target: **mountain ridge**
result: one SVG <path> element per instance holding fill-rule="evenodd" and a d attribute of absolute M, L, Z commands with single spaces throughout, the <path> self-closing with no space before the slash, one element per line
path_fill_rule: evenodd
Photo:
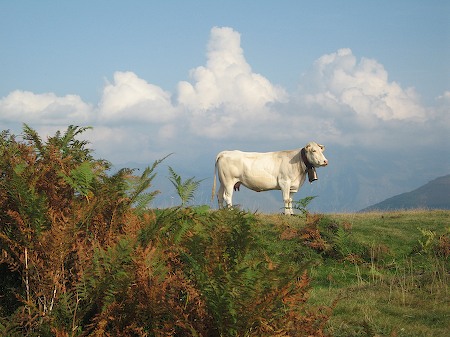
<path fill-rule="evenodd" d="M 450 209 L 450 174 L 440 177 L 439 177 L 416 189 L 409 192 L 402 193 L 360 210 L 359 212 L 364 212 L 378 210 L 391 210 L 414 209 L 420 208 L 431 209 Z"/>

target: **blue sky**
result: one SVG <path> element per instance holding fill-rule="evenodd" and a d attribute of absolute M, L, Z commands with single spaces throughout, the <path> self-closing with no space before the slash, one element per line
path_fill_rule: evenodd
<path fill-rule="evenodd" d="M 317 57 L 341 48 L 351 48 L 356 56 L 374 58 L 385 66 L 392 78 L 405 86 L 414 86 L 424 95 L 438 96 L 449 87 L 450 60 L 450 4 L 445 1 L 284 1 L 61 1 L 0 1 L 1 14 L 1 73 L 3 78 L 0 89 L 3 96 L 16 89 L 30 90 L 40 92 L 75 93 L 90 101 L 96 101 L 104 79 L 117 70 L 132 70 L 150 82 L 155 83 L 167 90 L 172 90 L 180 80 L 187 78 L 188 70 L 204 63 L 204 55 L 210 29 L 215 26 L 230 26 L 241 34 L 246 57 L 255 72 L 263 74 L 273 82 L 292 88 L 297 84 L 299 76 Z"/>
<path fill-rule="evenodd" d="M 332 159 L 360 156 L 355 173 L 359 176 L 359 193 L 372 194 L 371 200 L 359 201 L 356 208 L 417 186 L 436 176 L 450 173 L 448 139 L 450 124 L 450 2 L 442 1 L 106 1 L 2 1 L 0 5 L 0 127 L 19 133 L 24 121 L 45 135 L 72 124 L 95 126 L 88 136 L 98 156 L 117 163 L 132 162 L 150 163 L 168 153 L 175 152 L 172 161 L 175 169 L 202 178 L 209 174 L 216 151 L 228 148 L 263 151 L 300 147 L 312 139 L 326 145 Z M 383 155 L 395 161 L 385 173 L 366 173 Z M 325 169 L 330 180 L 343 179 L 343 162 L 339 159 L 339 164 Z M 386 180 L 390 169 L 398 173 L 398 167 L 406 168 L 400 179 Z M 321 178 L 321 187 L 331 193 L 343 187 L 329 187 Z M 385 182 L 372 187 L 367 181 L 370 177 Z M 344 208 L 338 201 L 333 209 Z"/>

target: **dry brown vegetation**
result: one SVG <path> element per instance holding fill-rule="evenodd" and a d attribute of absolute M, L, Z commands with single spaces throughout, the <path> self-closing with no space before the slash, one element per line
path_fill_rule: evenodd
<path fill-rule="evenodd" d="M 159 160 L 138 176 L 129 168 L 111 174 L 108 161 L 93 159 L 86 142 L 76 139 L 87 129 L 73 126 L 43 141 L 33 129 L 25 126 L 22 136 L 15 136 L 4 130 L 0 136 L 0 288 L 0 334 L 6 336 L 265 336 L 327 336 L 324 328 L 332 313 L 332 305 L 318 306 L 307 305 L 310 282 L 304 263 L 284 260 L 283 256 L 278 256 L 258 228 L 258 216 L 244 212 L 234 211 L 211 212 L 200 208 L 178 208 L 155 210 L 146 208 L 156 192 L 148 192 Z M 315 249 L 326 249 L 312 225 L 299 233 L 301 239 Z"/>

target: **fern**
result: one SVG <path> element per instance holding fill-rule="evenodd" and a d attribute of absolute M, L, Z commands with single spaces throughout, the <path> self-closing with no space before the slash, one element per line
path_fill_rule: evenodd
<path fill-rule="evenodd" d="M 90 143 L 85 140 L 77 140 L 75 137 L 79 135 L 88 130 L 92 129 L 92 127 L 82 127 L 70 125 L 62 136 L 60 131 L 56 132 L 55 136 L 49 138 L 48 143 L 49 146 L 53 146 L 59 150 L 63 158 L 65 158 L 70 155 L 77 162 L 82 162 L 86 160 L 92 160 L 91 150 L 85 147 Z"/>
<path fill-rule="evenodd" d="M 81 164 L 75 168 L 70 171 L 70 175 L 65 175 L 62 171 L 58 174 L 78 193 L 87 199 L 92 192 L 92 187 L 94 179 L 96 176 L 93 169 L 93 163 L 89 162 L 90 161 L 86 161 Z"/>
<path fill-rule="evenodd" d="M 46 151 L 45 149 L 46 149 L 45 145 L 39 135 L 36 131 L 26 124 L 24 122 L 23 127 L 23 138 L 28 141 L 31 142 L 37 151 L 36 151 L 39 155 L 43 155 Z"/>
<path fill-rule="evenodd" d="M 93 263 L 91 269 L 86 271 L 82 284 L 85 283 L 87 291 L 86 297 L 92 305 L 97 306 L 103 310 L 116 301 L 120 301 L 120 299 L 127 290 L 131 277 L 130 271 L 132 259 L 131 254 L 133 247 L 130 241 L 126 239 L 120 239 L 116 245 L 109 247 L 105 250 L 100 248 L 96 249 L 93 258 Z"/>
<path fill-rule="evenodd" d="M 296 335 L 299 330 L 311 336 L 321 328 L 310 330 L 318 320 L 313 316 L 303 317 L 301 311 L 309 279 L 301 274 L 305 267 L 290 257 L 284 248 L 289 245 L 279 244 L 277 228 L 260 227 L 256 215 L 234 210 L 212 212 L 207 208 L 178 207 L 161 210 L 148 210 L 147 206 L 157 192 L 150 191 L 158 161 L 137 176 L 132 169 L 125 168 L 112 175 L 107 174 L 109 162 L 93 160 L 85 142 L 74 139 L 87 129 L 71 126 L 43 142 L 34 130 L 25 125 L 25 143 L 18 142 L 5 131 L 0 137 L 0 234 L 1 262 L 9 267 L 0 269 L 2 281 L 18 301 L 13 309 L 5 310 L 5 297 L 0 304 L 0 335 L 15 336 L 164 336 L 205 336 Z M 184 180 L 170 167 L 171 182 L 177 190 L 184 206 L 191 202 L 200 183 L 194 177 Z M 17 273 L 18 285 L 8 279 L 12 272 Z M 82 196 L 88 198 L 89 203 L 80 202 Z"/>
<path fill-rule="evenodd" d="M 171 154 L 169 154 L 163 158 L 155 161 L 152 166 L 149 166 L 145 169 L 140 177 L 131 176 L 128 180 L 128 193 L 130 200 L 130 204 L 132 204 L 135 208 L 136 213 L 141 214 L 145 211 L 148 205 L 152 202 L 156 195 L 160 193 L 159 191 L 146 192 L 151 186 L 151 184 L 156 175 L 155 170 L 157 166 Z"/>
<path fill-rule="evenodd" d="M 86 148 L 88 141 L 80 141 L 74 138 L 87 130 L 92 129 L 92 127 L 82 127 L 70 125 L 62 136 L 61 131 L 57 131 L 54 136 L 50 137 L 46 143 L 44 143 L 37 132 L 28 125 L 24 123 L 23 132 L 23 138 L 31 143 L 35 147 L 37 155 L 41 158 L 45 158 L 49 154 L 51 149 L 54 148 L 60 152 L 63 158 L 70 156 L 76 161 L 80 163 L 86 160 L 90 160 L 94 159 L 90 155 L 91 150 Z"/>
<path fill-rule="evenodd" d="M 191 201 L 194 197 L 196 191 L 203 180 L 193 180 L 196 178 L 194 177 L 189 178 L 183 182 L 180 175 L 179 175 L 169 166 L 170 180 L 176 189 L 177 193 L 181 200 L 181 206 L 184 206 Z"/>
<path fill-rule="evenodd" d="M 309 213 L 307 209 L 307 208 L 311 201 L 312 201 L 318 196 L 308 196 L 304 198 L 303 198 L 298 201 L 293 201 L 293 209 L 295 209 L 301 211 L 302 215 L 305 216 Z"/>
<path fill-rule="evenodd" d="M 418 239 L 418 240 L 420 247 L 420 253 L 428 254 L 432 252 L 437 245 L 437 241 L 438 239 L 436 232 L 428 229 L 423 229 L 419 227 L 417 229 L 419 230 L 422 236 L 422 237 Z"/>
<path fill-rule="evenodd" d="M 9 187 L 7 185 L 7 190 L 17 206 L 17 211 L 24 223 L 31 229 L 35 231 L 39 234 L 50 225 L 47 216 L 47 198 L 43 195 L 37 192 L 33 181 L 30 185 L 29 179 L 27 176 L 27 166 L 24 164 L 19 164 L 13 169 Z"/>
<path fill-rule="evenodd" d="M 358 242 L 352 237 L 351 233 L 347 232 L 344 228 L 338 227 L 333 238 L 335 251 L 336 249 L 340 256 L 353 262 L 356 262 L 367 257 L 368 255 L 368 247 Z"/>
<path fill-rule="evenodd" d="M 209 313 L 212 317 L 215 330 L 214 334 L 225 336 L 245 335 L 256 324 L 255 319 L 257 310 L 256 303 L 270 291 L 270 272 L 266 269 L 263 254 L 259 255 L 252 250 L 254 241 L 251 225 L 256 218 L 243 212 L 227 210 L 216 216 L 216 214 L 210 215 L 209 221 L 198 227 L 193 226 L 195 232 L 185 241 L 186 249 L 182 255 L 187 266 L 190 277 L 194 279 L 204 297 Z"/>
<path fill-rule="evenodd" d="M 53 312 L 55 319 L 55 324 L 57 328 L 63 331 L 71 331 L 79 333 L 83 330 L 81 330 L 79 315 L 80 315 L 79 308 L 79 304 L 82 297 L 76 288 L 75 291 L 68 291 L 60 295 L 57 303 Z"/>

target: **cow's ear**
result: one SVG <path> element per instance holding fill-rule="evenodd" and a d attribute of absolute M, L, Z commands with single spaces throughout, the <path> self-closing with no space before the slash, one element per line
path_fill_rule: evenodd
<path fill-rule="evenodd" d="M 319 146 L 322 150 L 323 152 L 325 150 L 325 146 L 320 144 L 318 144 Z"/>
<path fill-rule="evenodd" d="M 310 151 L 312 146 L 311 143 L 309 143 L 305 146 L 305 150 L 309 152 Z"/>

